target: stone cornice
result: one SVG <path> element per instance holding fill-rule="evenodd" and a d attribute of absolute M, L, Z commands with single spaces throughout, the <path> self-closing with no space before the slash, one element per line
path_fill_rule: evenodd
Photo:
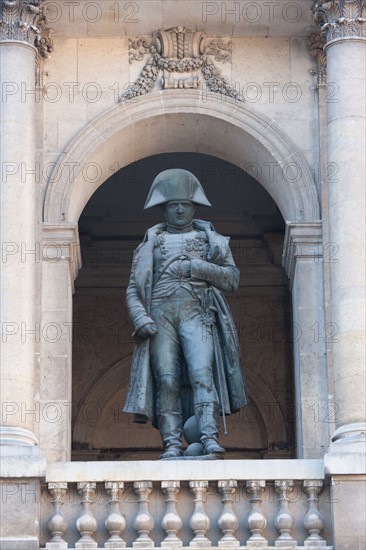
<path fill-rule="evenodd" d="M 320 30 L 321 29 L 314 29 L 308 33 L 307 42 L 308 48 L 310 53 L 314 58 L 316 62 L 316 67 L 312 72 L 317 78 L 317 87 L 320 87 L 326 85 L 327 61 L 325 49 L 326 41 Z"/>
<path fill-rule="evenodd" d="M 327 43 L 338 40 L 353 38 L 366 39 L 366 19 L 365 0 L 315 0 L 313 7 L 313 15 L 315 23 L 320 26 L 322 32 L 326 38 Z"/>
<path fill-rule="evenodd" d="M 292 286 L 296 265 L 300 260 L 309 261 L 313 261 L 318 263 L 323 261 L 322 226 L 322 221 L 311 221 L 309 222 L 286 222 L 286 227 L 283 252 L 282 264 L 284 268 Z"/>
<path fill-rule="evenodd" d="M 53 263 L 59 263 L 64 261 L 68 262 L 69 266 L 71 282 L 72 286 L 82 265 L 78 228 L 77 224 L 53 224 L 43 223 L 42 228 L 43 261 Z"/>
<path fill-rule="evenodd" d="M 49 53 L 53 50 L 51 32 L 46 26 L 47 22 L 45 12 L 44 0 L 0 0 L 0 41 L 21 41 L 26 42 L 35 47 L 41 57 L 47 58 Z"/>

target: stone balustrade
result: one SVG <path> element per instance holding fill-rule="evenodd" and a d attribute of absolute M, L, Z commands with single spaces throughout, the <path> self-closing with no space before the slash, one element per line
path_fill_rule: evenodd
<path fill-rule="evenodd" d="M 71 548 L 87 549 L 155 548 L 234 548 L 331 549 L 331 531 L 330 504 L 335 495 L 324 476 L 323 460 L 278 460 L 256 461 L 171 461 L 58 463 L 49 465 L 41 505 L 42 512 L 41 531 L 42 546 L 52 550 Z"/>

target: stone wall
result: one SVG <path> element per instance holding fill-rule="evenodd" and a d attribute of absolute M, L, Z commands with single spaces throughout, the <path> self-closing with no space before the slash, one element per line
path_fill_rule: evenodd
<path fill-rule="evenodd" d="M 127 36 L 109 38 L 101 37 L 56 39 L 54 51 L 44 67 L 45 100 L 43 106 L 43 164 L 57 161 L 59 155 L 85 124 L 115 105 L 127 87 L 137 79 L 148 58 L 145 53 L 143 60 L 129 64 L 129 46 Z M 232 37 L 223 37 L 224 42 L 229 43 L 232 51 L 227 62 L 214 61 L 229 84 L 241 93 L 246 104 L 262 114 L 266 115 L 283 129 L 304 154 L 310 166 L 316 167 L 319 146 L 316 135 L 318 109 L 311 71 L 313 62 L 307 50 L 305 38 L 275 37 Z M 153 89 L 159 89 L 161 84 L 157 81 Z M 145 36 L 148 41 L 152 36 Z M 215 38 L 210 36 L 208 42 Z"/>

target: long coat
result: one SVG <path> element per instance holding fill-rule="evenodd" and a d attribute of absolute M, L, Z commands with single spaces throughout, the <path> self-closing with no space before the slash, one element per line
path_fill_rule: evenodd
<path fill-rule="evenodd" d="M 214 375 L 217 392 L 221 399 L 221 404 L 220 408 L 224 407 L 226 415 L 236 412 L 248 402 L 243 376 L 239 343 L 233 319 L 228 305 L 221 291 L 211 284 L 214 306 L 216 310 L 216 329 L 214 333 L 216 337 Z M 145 324 L 153 321 L 149 315 L 153 282 L 153 252 L 155 236 L 166 229 L 166 224 L 162 223 L 150 228 L 146 233 L 142 243 L 138 246 L 134 253 L 130 280 L 127 290 L 127 305 L 136 332 Z M 133 355 L 128 393 L 123 411 L 129 413 L 135 413 L 135 422 L 145 422 L 148 418 L 155 426 L 155 383 L 151 366 L 149 349 L 150 338 L 141 342 L 136 343 Z M 211 265 L 204 264 L 212 270 L 217 266 L 228 266 L 235 274 L 236 283 L 232 283 L 232 277 L 224 284 L 225 290 L 235 290 L 238 284 L 239 272 L 234 264 L 229 246 L 229 238 L 216 233 L 210 223 L 202 220 L 193 220 L 193 228 L 199 231 L 205 231 L 207 238 L 209 251 L 207 257 Z"/>

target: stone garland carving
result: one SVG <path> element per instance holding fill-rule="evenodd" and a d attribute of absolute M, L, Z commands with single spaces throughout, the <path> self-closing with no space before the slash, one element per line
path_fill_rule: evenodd
<path fill-rule="evenodd" d="M 130 63 L 143 58 L 146 53 L 151 53 L 149 58 L 136 81 L 121 95 L 120 102 L 143 95 L 151 91 L 160 74 L 162 73 L 161 84 L 163 89 L 179 89 L 198 88 L 203 81 L 210 91 L 231 97 L 237 100 L 242 101 L 237 91 L 227 83 L 220 70 L 208 56 L 214 56 L 215 60 L 229 61 L 231 52 L 231 42 L 227 43 L 217 40 L 212 41 L 210 46 L 206 48 L 206 37 L 202 32 L 190 30 L 185 27 L 174 27 L 166 30 L 160 29 L 155 33 L 150 44 L 145 39 L 130 40 Z M 220 53 L 227 50 L 228 54 Z"/>
<path fill-rule="evenodd" d="M 121 102 L 130 99 L 143 95 L 151 91 L 157 78 L 159 74 L 159 70 L 155 62 L 153 57 L 151 57 L 146 64 L 142 70 L 138 78 L 133 85 L 129 86 L 126 92 L 123 93 L 119 101 Z"/>
<path fill-rule="evenodd" d="M 231 62 L 232 46 L 231 40 L 225 42 L 220 39 L 213 39 L 206 49 L 206 53 L 213 56 L 216 61 L 224 63 Z"/>
<path fill-rule="evenodd" d="M 142 39 L 135 40 L 129 39 L 129 63 L 131 64 L 135 61 L 141 61 L 146 54 L 150 52 L 151 45 L 146 40 L 141 38 Z"/>
<path fill-rule="evenodd" d="M 326 36 L 327 42 L 337 39 L 346 38 L 366 38 L 366 16 L 365 0 L 315 0 L 313 7 L 313 15 L 315 23 L 321 27 L 322 33 Z"/>
<path fill-rule="evenodd" d="M 231 97 L 239 101 L 242 101 L 242 99 L 237 91 L 232 86 L 228 85 L 225 79 L 221 75 L 221 71 L 209 60 L 207 60 L 203 68 L 202 72 L 208 88 L 210 91 Z"/>
<path fill-rule="evenodd" d="M 316 29 L 309 33 L 307 39 L 307 43 L 310 54 L 313 56 L 316 62 L 316 68 L 312 69 L 312 74 L 317 77 L 317 87 L 324 86 L 327 80 L 327 60 L 326 53 L 324 48 L 326 43 L 324 36 L 321 34 L 320 30 Z"/>
<path fill-rule="evenodd" d="M 44 0 L 3 0 L 0 3 L 0 40 L 14 40 L 25 41 L 36 47 L 39 55 L 43 58 L 47 58 L 49 53 L 53 51 L 53 45 L 50 30 L 46 28 L 47 21 L 45 13 L 45 7 Z"/>

